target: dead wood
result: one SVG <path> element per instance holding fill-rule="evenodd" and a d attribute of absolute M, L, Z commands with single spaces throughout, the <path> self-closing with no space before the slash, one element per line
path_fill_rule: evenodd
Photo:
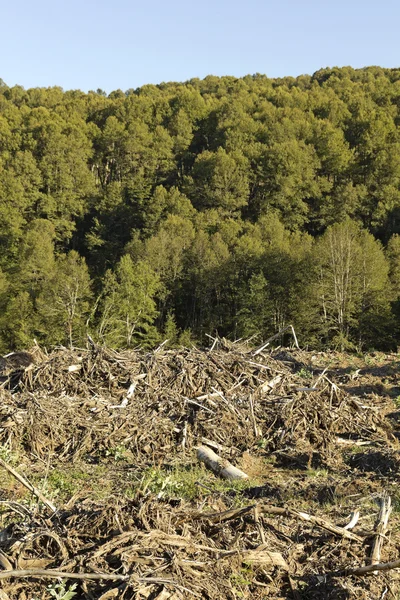
<path fill-rule="evenodd" d="M 0 388 L 0 442 L 7 453 L 20 452 L 26 473 L 32 468 L 32 481 L 68 476 L 68 472 L 85 477 L 67 499 L 65 490 L 48 512 L 40 505 L 25 505 L 24 490 L 12 480 L 2 489 L 0 543 L 3 573 L 2 588 L 9 598 L 43 597 L 46 576 L 77 580 L 80 597 L 95 598 L 122 597 L 126 600 L 158 598 L 184 599 L 191 595 L 210 600 L 262 600 L 307 595 L 309 599 L 357 597 L 361 599 L 382 597 L 384 588 L 380 577 L 345 579 L 315 575 L 337 573 L 344 563 L 358 575 L 356 565 L 368 563 L 367 537 L 384 540 L 384 528 L 373 530 L 372 517 L 359 498 L 380 494 L 386 472 L 393 487 L 400 469 L 397 442 L 392 424 L 386 419 L 387 405 L 380 397 L 362 394 L 362 400 L 355 399 L 355 392 L 342 385 L 350 376 L 316 365 L 310 353 L 282 348 L 253 355 L 249 345 L 213 338 L 211 352 L 195 348 L 174 350 L 161 345 L 156 352 L 115 351 L 95 345 L 88 350 L 59 348 L 37 356 L 28 371 L 18 370 L 18 385 L 11 391 Z M 230 466 L 251 478 L 251 484 L 216 481 L 215 474 Z M 211 453 L 218 465 L 217 472 L 199 468 L 193 449 Z M 96 496 L 90 477 L 100 469 L 104 475 L 104 495 Z M 394 558 L 398 544 L 396 522 L 390 543 L 384 545 L 385 558 Z M 382 563 L 380 558 L 378 565 L 368 565 L 367 575 L 379 570 L 400 568 L 398 561 Z M 355 386 L 365 377 L 361 369 Z M 313 509 L 307 510 L 307 501 L 312 500 Z"/>
<path fill-rule="evenodd" d="M 214 513 L 209 513 L 202 515 L 198 515 L 202 518 L 205 518 L 211 521 L 216 522 L 223 522 L 240 517 L 251 511 L 253 509 L 257 508 L 256 503 L 251 505 L 239 508 L 230 509 L 222 512 Z"/>
<path fill-rule="evenodd" d="M 84 573 L 66 572 L 57 570 L 45 569 L 20 569 L 22 570 L 0 571 L 0 580 L 11 578 L 30 578 L 71 579 L 87 581 L 103 580 L 108 581 L 129 581 L 131 575 L 123 575 L 103 573 Z M 179 583 L 169 579 L 153 577 L 133 577 L 133 579 L 139 583 L 151 583 L 162 584 L 172 586 L 198 597 L 202 596 L 194 591 L 183 586 Z"/>
<path fill-rule="evenodd" d="M 299 347 L 297 337 L 294 329 L 292 325 L 288 325 L 280 330 L 277 334 L 275 334 L 267 339 L 260 347 L 253 352 L 253 356 L 256 356 L 262 352 L 269 346 L 271 342 L 281 337 L 285 332 L 289 331 L 292 333 L 296 348 L 299 349 Z"/>
<path fill-rule="evenodd" d="M 56 512 L 57 510 L 56 506 L 43 495 L 42 492 L 32 485 L 26 478 L 21 475 L 13 468 L 4 461 L 4 460 L 0 458 L 0 465 L 5 469 L 16 479 L 25 487 L 30 491 L 48 508 L 53 512 Z"/>
<path fill-rule="evenodd" d="M 12 570 L 0 571 L 0 580 L 11 578 L 45 578 L 89 580 L 129 581 L 129 575 L 123 575 L 104 573 L 82 573 L 66 572 L 58 570 L 46 569 L 20 569 L 16 570 Z"/>
<path fill-rule="evenodd" d="M 197 447 L 197 459 L 203 462 L 218 475 L 226 479 L 248 479 L 248 475 L 236 467 L 232 465 L 229 461 L 221 459 L 219 456 L 210 449 L 203 446 Z"/>
<path fill-rule="evenodd" d="M 13 566 L 6 554 L 1 551 L 0 552 L 0 565 L 3 569 L 8 570 L 12 570 Z"/>
<path fill-rule="evenodd" d="M 388 527 L 388 522 L 390 514 L 392 509 L 391 504 L 391 499 L 388 494 L 384 494 L 379 500 L 380 504 L 380 509 L 376 526 L 375 532 L 375 536 L 372 544 L 371 555 L 371 564 L 377 564 L 380 562 L 382 546 L 384 541 L 386 532 Z"/>
<path fill-rule="evenodd" d="M 278 515 L 295 517 L 303 521 L 306 521 L 316 525 L 337 536 L 359 542 L 363 542 L 363 538 L 342 527 L 339 527 L 325 519 L 321 517 L 314 516 L 304 512 L 288 508 L 283 508 L 265 505 L 266 504 L 261 504 L 259 509 L 263 512 Z"/>
<path fill-rule="evenodd" d="M 264 543 L 261 546 L 254 550 L 249 550 L 240 552 L 236 551 L 232 551 L 221 556 L 220 560 L 225 560 L 235 555 L 239 555 L 243 563 L 250 565 L 264 567 L 270 569 L 273 567 L 280 567 L 287 571 L 289 570 L 289 567 L 281 554 L 277 552 L 271 552 L 266 549 Z"/>
<path fill-rule="evenodd" d="M 351 569 L 347 569 L 332 575 L 341 576 L 354 575 L 358 576 L 367 575 L 371 575 L 375 574 L 379 572 L 389 571 L 395 569 L 400 569 L 400 559 L 394 561 L 383 563 L 372 564 L 357 568 Z"/>

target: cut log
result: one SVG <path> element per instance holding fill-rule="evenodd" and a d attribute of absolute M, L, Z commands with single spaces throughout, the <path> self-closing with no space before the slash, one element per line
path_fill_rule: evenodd
<path fill-rule="evenodd" d="M 210 449 L 203 446 L 197 447 L 197 457 L 199 461 L 203 462 L 218 475 L 226 479 L 234 480 L 237 479 L 248 479 L 248 475 L 227 461 L 220 457 Z"/>
<path fill-rule="evenodd" d="M 268 568 L 275 567 L 280 567 L 287 571 L 289 570 L 288 565 L 280 552 L 272 552 L 265 549 L 261 549 L 259 550 L 248 550 L 241 553 L 243 562 L 250 565 L 259 566 Z"/>
<path fill-rule="evenodd" d="M 376 564 L 380 563 L 381 555 L 381 551 L 385 537 L 386 532 L 388 527 L 388 520 L 392 509 L 391 506 L 391 498 L 385 493 L 380 499 L 380 510 L 376 527 L 375 531 L 376 531 L 374 540 L 372 545 L 371 560 L 371 564 Z"/>

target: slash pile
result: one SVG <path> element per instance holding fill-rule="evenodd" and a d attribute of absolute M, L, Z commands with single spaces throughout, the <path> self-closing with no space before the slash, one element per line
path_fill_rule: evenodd
<path fill-rule="evenodd" d="M 1 364 L 0 441 L 4 466 L 10 465 L 52 498 L 57 510 L 35 503 L 9 475 L 0 491 L 2 528 L 0 536 L 0 599 L 62 597 L 62 585 L 78 598 L 134 598 L 150 600 L 264 598 L 379 598 L 386 590 L 397 590 L 394 570 L 370 577 L 358 577 L 347 572 L 368 563 L 376 533 L 374 521 L 384 492 L 396 493 L 395 479 L 400 466 L 395 424 L 387 415 L 394 409 L 391 399 L 372 394 L 364 397 L 347 391 L 336 375 L 307 352 L 279 350 L 257 354 L 249 347 L 220 340 L 214 350 L 160 348 L 152 353 L 113 350 L 94 346 L 89 349 L 56 349 L 48 354 L 37 348 L 28 353 L 6 357 Z M 250 474 L 246 482 L 220 484 L 214 474 L 199 466 L 195 448 L 206 445 Z M 69 472 L 84 474 L 87 486 L 61 498 L 49 484 L 58 476 L 64 483 Z M 394 535 L 383 547 L 382 561 L 396 560 L 398 543 Z M 362 518 L 351 530 L 344 527 L 352 510 L 360 509 Z M 105 493 L 93 495 L 92 478 L 102 473 Z M 184 476 L 189 480 L 192 492 L 188 494 Z"/>

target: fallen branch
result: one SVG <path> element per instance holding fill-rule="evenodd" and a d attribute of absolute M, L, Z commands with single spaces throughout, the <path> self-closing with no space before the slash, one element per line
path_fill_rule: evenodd
<path fill-rule="evenodd" d="M 261 512 L 283 516 L 297 518 L 301 520 L 310 522 L 338 536 L 353 540 L 354 541 L 362 542 L 363 538 L 351 532 L 348 528 L 355 526 L 359 516 L 358 512 L 355 513 L 350 523 L 344 527 L 340 527 L 320 517 L 317 517 L 294 509 L 278 507 L 267 505 L 254 503 L 245 507 L 234 509 L 230 509 L 222 512 L 200 515 L 199 516 L 209 519 L 215 522 L 220 522 L 241 516 L 253 509 L 257 509 L 257 514 L 256 523 L 258 516 L 258 512 Z"/>
<path fill-rule="evenodd" d="M 359 542 L 363 542 L 363 538 L 342 527 L 337 526 L 322 518 L 311 515 L 307 513 L 288 508 L 283 508 L 265 505 L 260 505 L 260 510 L 263 512 L 285 516 L 291 516 L 301 520 L 310 522 L 326 530 L 335 535 Z"/>
<path fill-rule="evenodd" d="M 15 578 L 22 578 L 26 577 L 35 578 L 61 578 L 68 579 L 91 580 L 129 581 L 130 575 L 123 575 L 103 573 L 82 573 L 66 572 L 58 570 L 46 569 L 19 569 L 17 570 L 10 570 L 0 571 L 0 579 Z"/>
<path fill-rule="evenodd" d="M 0 465 L 4 468 L 16 479 L 25 487 L 30 491 L 54 513 L 58 510 L 55 505 L 50 501 L 35 487 L 24 477 L 21 475 L 14 469 L 4 461 L 5 460 L 0 459 Z"/>
<path fill-rule="evenodd" d="M 344 529 L 349 530 L 354 528 L 358 522 L 359 520 L 360 514 L 358 510 L 356 510 L 351 514 L 351 518 L 350 522 L 346 525 L 345 524 Z"/>
<path fill-rule="evenodd" d="M 203 446 L 197 448 L 197 459 L 205 463 L 208 467 L 223 478 L 232 480 L 239 479 L 248 479 L 248 475 L 227 461 L 222 459 L 210 449 Z"/>
<path fill-rule="evenodd" d="M 209 439 L 203 436 L 201 440 L 204 444 L 213 448 L 219 452 L 232 453 L 232 450 L 238 450 L 235 448 L 229 448 L 219 443 Z"/>
<path fill-rule="evenodd" d="M 344 570 L 331 573 L 328 574 L 335 577 L 341 577 L 350 575 L 363 576 L 361 575 L 377 574 L 380 570 L 382 572 L 400 568 L 400 559 L 385 563 L 372 564 L 357 568 L 353 569 L 344 569 Z"/>
<path fill-rule="evenodd" d="M 253 424 L 254 432 L 256 438 L 260 435 L 261 437 L 261 430 L 259 431 L 257 424 L 257 423 L 254 410 L 254 404 L 252 395 L 250 393 L 249 398 L 249 402 L 251 415 Z"/>
<path fill-rule="evenodd" d="M 267 339 L 261 346 L 254 351 L 252 355 L 256 356 L 262 352 L 269 344 L 272 341 L 279 338 L 282 334 L 289 330 L 290 330 L 293 336 L 296 348 L 300 350 L 298 343 L 297 337 L 294 329 L 292 325 L 289 325 L 283 328 L 276 334 Z"/>
<path fill-rule="evenodd" d="M 256 505 L 254 508 L 254 520 L 258 530 L 262 544 L 266 547 L 266 544 L 265 533 L 260 520 L 259 515 L 259 507 Z"/>
<path fill-rule="evenodd" d="M 370 440 L 362 440 L 356 439 L 354 440 L 350 439 L 346 439 L 339 437 L 336 438 L 336 443 L 349 446 L 366 446 L 373 445 L 377 442 Z"/>
<path fill-rule="evenodd" d="M 375 537 L 372 545 L 371 558 L 371 564 L 379 564 L 381 555 L 381 551 L 388 525 L 388 520 L 392 509 L 391 506 L 391 498 L 385 493 L 380 499 L 380 509 L 379 513 L 378 520 L 375 531 Z"/>
<path fill-rule="evenodd" d="M 361 542 L 364 540 L 347 529 L 338 526 L 320 517 L 317 517 L 300 511 L 290 510 L 290 514 L 299 518 L 302 520 L 311 522 L 326 530 L 335 535 L 356 541 Z"/>
<path fill-rule="evenodd" d="M 13 566 L 9 559 L 8 559 L 7 555 L 0 550 L 0 565 L 3 569 L 10 570 L 11 570 Z"/>
<path fill-rule="evenodd" d="M 207 513 L 199 515 L 200 517 L 209 519 L 214 522 L 222 522 L 233 519 L 237 518 L 249 512 L 257 507 L 256 503 L 247 506 L 239 508 L 230 509 L 225 511 L 213 513 Z"/>

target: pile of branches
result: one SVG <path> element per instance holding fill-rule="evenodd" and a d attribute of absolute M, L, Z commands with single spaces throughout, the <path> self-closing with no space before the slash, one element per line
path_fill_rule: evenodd
<path fill-rule="evenodd" d="M 303 469 L 316 463 L 334 473 L 343 472 L 342 454 L 347 445 L 368 444 L 390 454 L 394 473 L 398 466 L 397 443 L 381 407 L 346 393 L 327 371 L 314 367 L 309 354 L 301 351 L 255 351 L 244 345 L 219 340 L 210 350 L 160 348 L 151 353 L 127 351 L 119 352 L 95 346 L 85 349 L 57 349 L 48 354 L 37 347 L 29 354 L 6 356 L 0 366 L 0 442 L 6 454 L 21 456 L 24 470 L 40 465 L 42 469 L 102 461 L 110 448 L 121 446 L 129 450 L 133 470 L 140 476 L 156 464 L 166 469 L 179 463 L 190 471 L 200 455 L 215 463 L 211 450 L 218 452 L 217 475 L 232 468 L 228 460 L 242 468 L 244 453 L 263 458 L 271 456 Z M 350 519 L 346 508 L 323 508 L 317 516 L 299 510 L 276 495 L 274 499 L 254 489 L 218 492 L 200 483 L 195 501 L 154 493 L 145 485 L 136 487 L 132 497 L 121 494 L 103 500 L 73 497 L 64 505 L 56 506 L 2 457 L 0 465 L 34 495 L 36 503 L 22 503 L 5 493 L 0 500 L 0 600 L 49 598 L 43 582 L 50 586 L 53 598 L 176 600 L 199 597 L 205 600 L 283 598 L 371 599 L 385 596 L 391 584 L 385 573 L 397 565 L 397 547 L 386 539 L 391 504 L 386 495 L 379 496 L 380 512 L 374 523 L 375 511 L 363 515 L 362 525 L 356 507 Z M 374 571 L 376 577 L 363 577 Z"/>
<path fill-rule="evenodd" d="M 397 443 L 381 410 L 346 393 L 327 377 L 325 372 L 311 367 L 309 355 L 302 352 L 264 352 L 257 355 L 245 346 L 225 342 L 213 350 L 184 349 L 174 350 L 163 349 L 150 353 L 126 351 L 120 352 L 97 347 L 86 350 L 58 349 L 47 355 L 36 348 L 30 366 L 10 371 L 2 385 L 3 402 L 0 407 L 0 444 L 22 444 L 25 450 L 44 460 L 74 461 L 87 458 L 91 463 L 109 448 L 123 445 L 135 455 L 135 462 L 140 466 L 165 463 L 178 453 L 183 461 L 192 456 L 192 448 L 205 443 L 234 459 L 252 449 L 309 465 L 315 462 L 320 466 L 331 466 L 341 455 L 341 444 L 364 442 L 380 444 L 386 448 L 397 448 Z M 5 389 L 11 382 L 14 386 L 10 392 Z"/>
<path fill-rule="evenodd" d="M 11 501 L 1 501 L 0 582 L 0 597 L 4 600 L 26 600 L 43 596 L 43 582 L 60 581 L 66 590 L 74 590 L 77 598 L 105 600 L 111 598 L 162 600 L 197 598 L 215 600 L 244 598 L 258 600 L 265 598 L 314 598 L 343 599 L 353 597 L 365 600 L 380 596 L 387 587 L 386 573 L 400 563 L 380 563 L 380 554 L 390 515 L 390 498 L 381 497 L 381 511 L 375 527 L 368 531 L 357 526 L 357 515 L 345 527 L 336 525 L 329 520 L 285 507 L 276 507 L 261 502 L 215 512 L 209 508 L 215 504 L 215 499 L 204 497 L 196 506 L 174 503 L 139 495 L 134 500 L 118 499 L 102 503 L 80 502 L 60 508 L 46 506 L 39 510 Z M 395 548 L 392 543 L 385 553 L 390 559 L 397 558 Z M 374 572 L 380 574 L 371 579 L 363 577 Z M 372 565 L 359 567 L 366 560 Z"/>

